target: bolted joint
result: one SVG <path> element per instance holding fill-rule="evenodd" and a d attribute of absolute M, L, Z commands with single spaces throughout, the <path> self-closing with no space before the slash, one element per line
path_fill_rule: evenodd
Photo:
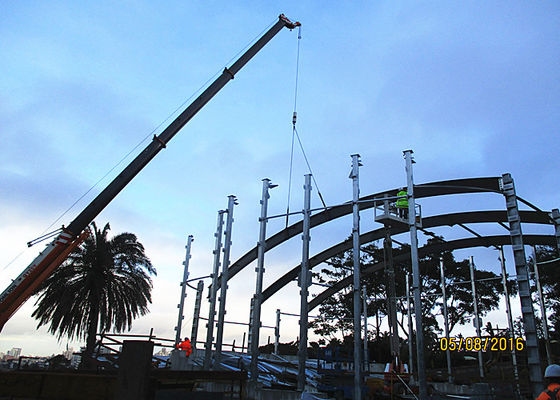
<path fill-rule="evenodd" d="M 229 76 L 229 79 L 234 79 L 234 73 L 226 67 L 227 68 L 224 68 L 223 74 Z"/>

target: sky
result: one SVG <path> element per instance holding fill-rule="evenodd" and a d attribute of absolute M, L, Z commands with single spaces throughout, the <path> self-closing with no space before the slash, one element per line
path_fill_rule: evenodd
<path fill-rule="evenodd" d="M 269 178 L 279 186 L 271 191 L 269 215 L 283 214 L 287 209 L 294 104 L 298 114 L 297 128 L 316 181 L 313 185 L 312 207 L 320 207 L 318 188 L 329 206 L 351 200 L 350 154 L 361 154 L 360 187 L 362 196 L 406 184 L 402 150 L 413 149 L 415 183 L 512 173 L 518 194 L 546 210 L 558 207 L 559 188 L 557 176 L 560 87 L 560 5 L 556 2 L 417 2 L 251 1 L 75 2 L 5 1 L 0 26 L 0 208 L 0 291 L 41 252 L 44 242 L 28 249 L 25 242 L 70 222 L 170 120 L 169 116 L 187 105 L 190 98 L 283 13 L 302 24 L 298 55 L 298 32 L 283 29 L 180 132 L 96 219 L 98 226 L 110 222 L 113 234 L 135 232 L 157 270 L 150 314 L 134 321 L 132 333 L 147 335 L 152 327 L 158 337 L 173 338 L 187 235 L 194 235 L 189 277 L 207 276 L 211 271 L 217 211 L 227 207 L 227 195 L 236 195 L 231 255 L 232 262 L 256 245 L 262 178 Z M 8 322 L 0 335 L 0 353 L 19 346 L 25 354 L 51 354 L 80 343 L 52 336 L 31 317 L 34 299 L 30 299 Z M 467 210 L 504 209 L 502 196 L 480 194 L 422 201 L 424 216 Z M 248 322 L 249 301 L 255 289 L 254 263 L 230 280 L 226 320 Z M 298 236 L 266 254 L 265 288 L 301 260 L 301 241 Z M 311 256 L 347 237 L 351 232 L 351 216 L 312 230 Z M 296 314 L 299 309 L 298 286 L 293 282 L 263 304 L 263 325 L 274 325 L 276 308 Z M 289 200 L 290 210 L 301 210 L 306 163 L 296 141 Z M 480 268 L 497 271 L 499 267 L 495 250 L 456 251 L 457 259 L 474 254 Z M 281 341 L 295 340 L 298 334 L 297 318 L 282 318 Z M 189 336 L 195 291 L 188 291 L 183 332 Z M 242 343 L 243 328 L 227 325 L 224 343 Z M 362 213 L 362 232 L 376 228 L 371 211 Z M 457 227 L 434 230 L 448 238 L 466 237 Z M 269 236 L 285 227 L 282 217 L 268 223 Z M 552 227 L 525 226 L 524 232 L 553 234 Z M 472 226 L 484 233 L 504 233 L 498 226 Z M 487 316 L 505 327 L 503 309 Z M 507 249 L 508 267 L 513 274 L 511 248 Z M 261 344 L 274 334 L 263 329 Z M 514 313 L 519 314 L 519 301 L 513 300 Z M 202 315 L 207 316 L 207 305 L 203 301 Z M 87 192 L 69 212 L 58 218 Z M 198 337 L 205 338 L 204 323 Z"/>

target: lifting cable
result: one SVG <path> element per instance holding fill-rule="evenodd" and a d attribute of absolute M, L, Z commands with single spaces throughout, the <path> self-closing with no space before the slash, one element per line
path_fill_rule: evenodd
<path fill-rule="evenodd" d="M 326 209 L 327 207 L 322 195 L 315 178 L 301 141 L 299 134 L 296 128 L 297 116 L 297 101 L 298 89 L 299 67 L 301 34 L 301 25 L 298 28 L 298 34 L 296 66 L 294 98 L 294 105 L 292 121 L 292 134 L 291 147 L 289 173 L 288 192 L 287 200 L 286 223 L 286 229 L 289 223 L 291 190 L 293 166 L 294 147 L 295 139 L 296 138 L 313 181 L 317 189 L 319 197 L 324 208 Z"/>

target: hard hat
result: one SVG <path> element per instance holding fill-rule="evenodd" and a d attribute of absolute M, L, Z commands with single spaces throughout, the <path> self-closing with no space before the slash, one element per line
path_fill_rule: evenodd
<path fill-rule="evenodd" d="M 560 365 L 555 364 L 551 364 L 546 368 L 544 377 L 547 378 L 556 378 L 560 377 Z"/>

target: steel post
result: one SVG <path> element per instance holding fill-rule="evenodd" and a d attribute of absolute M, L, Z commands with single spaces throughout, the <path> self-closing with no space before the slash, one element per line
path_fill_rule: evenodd
<path fill-rule="evenodd" d="M 361 313 L 360 290 L 361 275 L 360 266 L 359 215 L 359 168 L 361 165 L 359 153 L 352 156 L 352 170 L 350 174 L 353 184 L 353 226 L 352 230 L 353 250 L 353 296 L 354 342 L 354 400 L 361 400 L 361 387 L 362 383 L 361 364 L 361 342 L 360 338 L 361 334 Z"/>
<path fill-rule="evenodd" d="M 261 319 L 262 288 L 263 284 L 264 266 L 264 258 L 266 250 L 266 237 L 267 211 L 269 195 L 269 189 L 278 186 L 270 184 L 270 179 L 265 178 L 263 181 L 261 205 L 261 215 L 259 219 L 260 226 L 259 235 L 259 240 L 257 246 L 257 266 L 255 270 L 257 274 L 256 283 L 256 289 L 254 299 L 252 318 L 250 327 L 251 333 L 250 335 L 252 348 L 251 351 L 251 360 L 250 365 L 251 379 L 256 381 L 258 377 L 259 336 L 260 335 Z"/>
<path fill-rule="evenodd" d="M 470 274 L 471 280 L 471 285 L 473 298 L 474 314 L 474 323 L 478 339 L 481 338 L 481 318 L 479 317 L 478 306 L 478 300 L 476 290 L 476 286 L 474 270 L 474 263 L 473 256 L 470 256 L 469 263 Z M 478 352 L 479 374 L 480 378 L 484 378 L 484 371 L 482 353 L 482 348 Z"/>
<path fill-rule="evenodd" d="M 222 244 L 223 215 L 225 211 L 221 210 L 218 213 L 217 227 L 215 235 L 215 248 L 213 252 L 214 257 L 212 277 L 212 283 L 209 292 L 209 314 L 207 324 L 207 330 L 204 361 L 203 365 L 203 369 L 207 370 L 211 368 L 212 355 L 213 333 L 216 310 L 216 304 L 218 284 L 218 279 L 220 263 L 220 256 Z"/>
<path fill-rule="evenodd" d="M 183 261 L 184 269 L 183 279 L 180 284 L 181 288 L 180 302 L 177 306 L 179 310 L 178 316 L 178 320 L 177 324 L 175 328 L 176 332 L 175 341 L 175 349 L 181 341 L 181 337 L 182 321 L 184 318 L 183 313 L 184 303 L 186 295 L 186 281 L 188 280 L 189 274 L 188 267 L 189 269 L 189 261 L 191 257 L 191 245 L 193 240 L 193 236 L 189 235 L 187 239 L 186 250 L 186 254 L 185 261 Z"/>
<path fill-rule="evenodd" d="M 447 305 L 446 288 L 446 284 L 444 268 L 443 258 L 440 258 L 440 267 L 441 279 L 443 302 L 444 328 L 446 340 L 447 340 L 446 356 L 447 362 L 448 378 L 448 382 L 451 383 L 453 382 L 452 370 L 451 361 L 451 356 L 449 348 L 449 326 Z"/>
<path fill-rule="evenodd" d="M 411 260 L 413 279 L 414 303 L 414 308 L 416 323 L 416 338 L 417 360 L 417 365 L 419 389 L 419 396 L 420 400 L 426 400 L 428 397 L 424 351 L 424 341 L 422 315 L 421 286 L 419 269 L 418 248 L 415 208 L 414 185 L 412 165 L 413 163 L 412 150 L 405 150 L 404 154 L 406 162 L 407 186 L 407 191 L 409 207 L 409 227 L 411 242 Z"/>
<path fill-rule="evenodd" d="M 281 313 L 280 309 L 276 309 L 276 316 L 275 335 L 274 354 L 278 355 L 279 353 L 280 332 Z"/>
<path fill-rule="evenodd" d="M 557 250 L 560 255 L 560 213 L 559 209 L 552 209 L 551 213 L 549 214 L 554 223 L 555 231 L 556 242 Z"/>
<path fill-rule="evenodd" d="M 400 361 L 399 346 L 398 327 L 397 320 L 396 301 L 395 276 L 393 259 L 391 234 L 390 227 L 386 223 L 385 228 L 385 236 L 383 244 L 384 248 L 385 273 L 385 277 L 387 297 L 386 299 L 388 314 L 388 320 L 390 335 L 391 356 L 394 362 L 398 358 Z"/>
<path fill-rule="evenodd" d="M 380 324 L 379 309 L 377 306 L 377 296 L 375 292 L 374 293 L 374 304 L 376 304 L 376 326 L 375 324 L 376 329 L 376 333 L 375 335 L 376 339 L 378 339 L 380 334 Z"/>
<path fill-rule="evenodd" d="M 253 321 L 253 313 L 254 309 L 255 295 L 253 295 L 250 300 L 250 311 L 248 328 L 247 341 L 247 350 L 249 354 L 251 353 L 252 345 L 252 329 L 251 329 Z"/>
<path fill-rule="evenodd" d="M 543 391 L 544 387 L 538 344 L 534 311 L 530 291 L 528 271 L 521 227 L 521 222 L 513 178 L 509 173 L 502 175 L 502 185 L 505 198 L 513 252 L 522 313 L 524 329 L 526 340 L 525 344 L 529 374 L 529 379 L 531 386 L 533 398 L 536 398 Z"/>
<path fill-rule="evenodd" d="M 224 244 L 222 268 L 222 272 L 220 282 L 220 290 L 219 305 L 217 329 L 216 349 L 214 357 L 214 368 L 218 368 L 221 362 L 224 325 L 226 310 L 226 297 L 228 285 L 228 269 L 229 271 L 231 243 L 234 205 L 236 205 L 236 197 L 231 194 L 228 198 L 228 203 L 226 225 L 226 229 L 224 235 Z"/>
<path fill-rule="evenodd" d="M 368 325 L 367 321 L 368 317 L 367 312 L 367 296 L 366 285 L 362 285 L 362 296 L 363 306 L 362 304 L 364 323 L 364 336 L 363 340 L 364 362 L 364 370 L 369 372 L 369 366 L 368 343 Z"/>
<path fill-rule="evenodd" d="M 299 392 L 305 390 L 306 378 L 307 344 L 308 318 L 308 288 L 311 284 L 309 265 L 309 244 L 310 240 L 311 198 L 311 174 L 305 174 L 304 197 L 303 220 L 303 229 L 302 238 L 303 242 L 302 249 L 302 258 L 300 275 L 298 283 L 300 287 L 300 318 L 299 322 L 300 328 L 298 358 L 298 369 L 297 388 Z"/>
<path fill-rule="evenodd" d="M 506 307 L 506 311 L 508 319 L 508 327 L 509 335 L 512 340 L 515 340 L 514 334 L 513 321 L 509 292 L 507 282 L 507 274 L 503 246 L 500 246 L 500 259 L 502 275 L 502 282 L 504 291 Z M 513 370 L 514 374 L 514 378 L 516 386 L 516 391 L 519 397 L 521 397 L 520 385 L 519 376 L 519 372 L 517 360 L 516 350 L 515 346 L 512 346 L 511 351 Z"/>
<path fill-rule="evenodd" d="M 203 292 L 204 286 L 204 282 L 201 280 L 199 280 L 197 286 L 197 291 L 195 301 L 193 316 L 191 335 L 191 340 L 192 348 L 194 351 L 197 347 L 197 342 L 199 322 L 201 303 Z"/>
<path fill-rule="evenodd" d="M 406 274 L 406 292 L 407 308 L 408 330 L 408 338 L 409 360 L 409 373 L 412 374 L 414 370 L 413 365 L 413 327 L 412 312 L 411 305 L 410 292 L 409 271 Z"/>
<path fill-rule="evenodd" d="M 535 275 L 535 279 L 541 312 L 541 320 L 543 332 L 545 343 L 545 348 L 547 359 L 547 365 L 553 364 L 552 358 L 549 335 L 547 318 L 546 313 L 546 309 L 543 291 L 541 286 L 539 273 L 538 268 L 536 246 L 532 246 L 533 250 L 534 266 Z"/>

